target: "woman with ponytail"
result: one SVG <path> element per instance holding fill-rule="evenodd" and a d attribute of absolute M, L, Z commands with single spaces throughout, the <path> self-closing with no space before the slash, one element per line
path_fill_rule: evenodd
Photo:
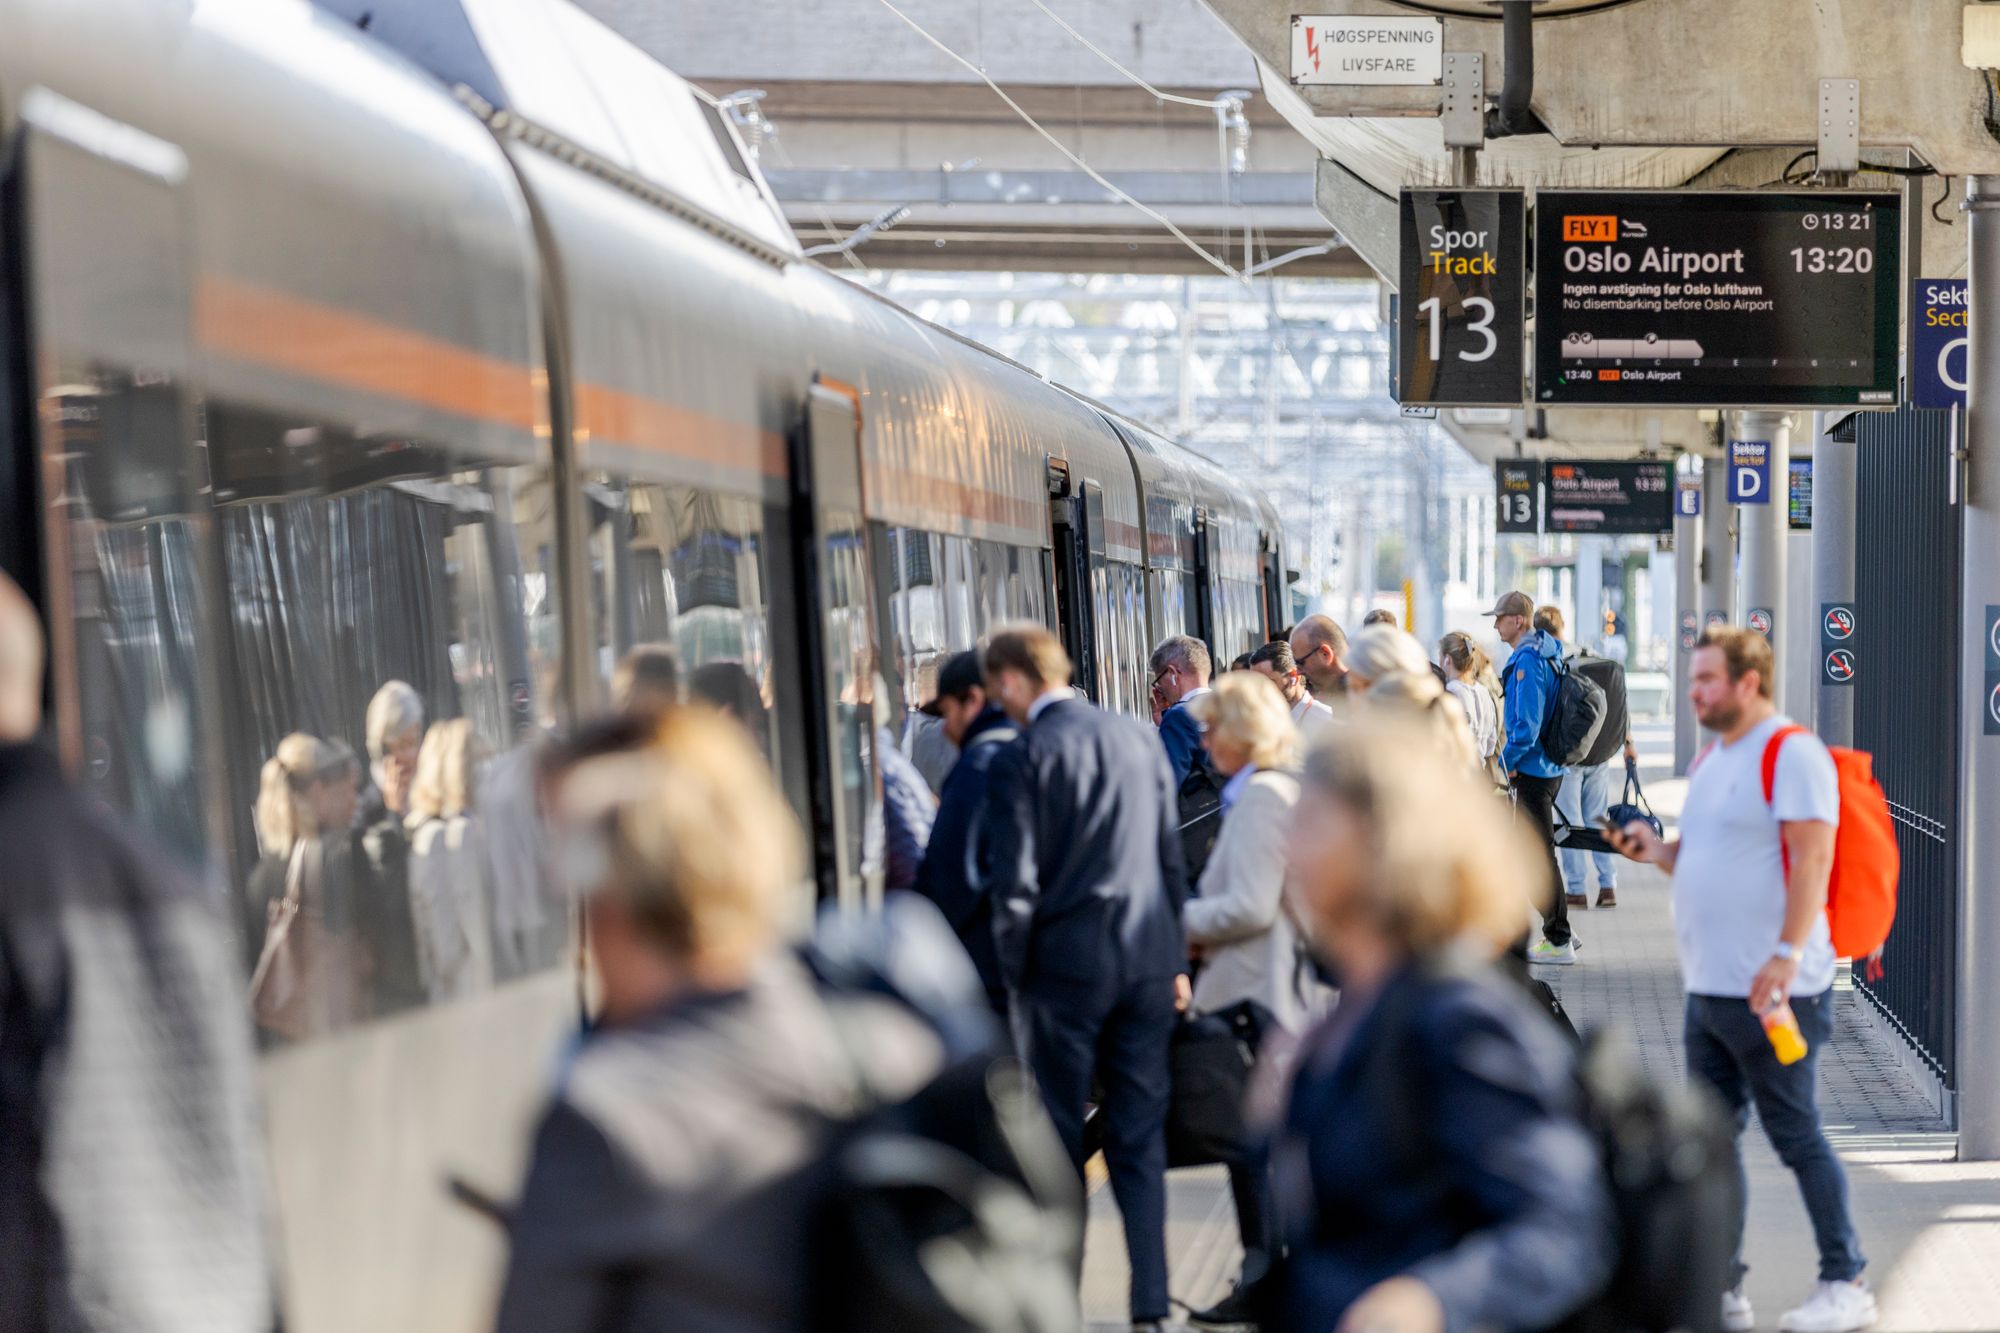
<path fill-rule="evenodd" d="M 261 770 L 254 819 L 262 859 L 248 880 L 251 920 L 247 940 L 254 948 L 250 1003 L 261 1028 L 295 1040 L 341 1027 L 359 1018 L 361 952 L 356 944 L 347 882 L 351 869 L 351 831 L 359 799 L 359 767 L 350 748 L 302 732 L 285 736 Z"/>

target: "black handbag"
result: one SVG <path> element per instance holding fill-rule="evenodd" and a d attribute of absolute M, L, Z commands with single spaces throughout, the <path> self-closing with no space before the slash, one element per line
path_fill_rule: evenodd
<path fill-rule="evenodd" d="M 1625 783 L 1621 801 L 1608 807 L 1606 815 L 1619 830 L 1635 820 L 1646 822 L 1657 836 L 1663 836 L 1663 824 L 1653 812 L 1640 784 L 1635 760 L 1628 760 L 1626 766 Z"/>
<path fill-rule="evenodd" d="M 1258 1049 L 1274 1019 L 1268 1008 L 1246 999 L 1219 1011 L 1181 1021 L 1176 1027 L 1170 1052 L 1171 1097 L 1167 1125 L 1169 1167 L 1207 1165 L 1239 1159 L 1247 1142 L 1243 1107 Z"/>

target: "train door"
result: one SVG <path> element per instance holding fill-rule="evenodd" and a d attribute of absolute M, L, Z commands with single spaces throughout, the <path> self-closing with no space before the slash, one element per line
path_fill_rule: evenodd
<path fill-rule="evenodd" d="M 49 631 L 48 678 L 54 738 L 67 768 L 94 796 L 137 820 L 190 864 L 224 866 L 229 846 L 218 756 L 215 663 L 202 660 L 202 608 L 219 606 L 211 580 L 205 470 L 196 442 L 188 231 L 182 190 L 187 166 L 180 148 L 38 88 L 22 99 L 23 128 L 7 159 L 5 193 L 8 398 L 6 402 L 8 565 L 38 603 Z"/>
<path fill-rule="evenodd" d="M 1105 559 L 1101 489 L 1094 481 L 1073 486 L 1066 460 L 1049 459 L 1048 474 L 1053 542 L 1054 601 L 1060 637 L 1072 662 L 1076 683 L 1095 703 L 1102 701 L 1093 620 L 1093 570 L 1103 565 Z"/>
<path fill-rule="evenodd" d="M 1261 639 L 1272 640 L 1288 627 L 1289 621 L 1282 555 L 1278 538 L 1269 532 L 1260 532 L 1259 560 L 1261 580 L 1264 624 Z"/>
<path fill-rule="evenodd" d="M 1204 507 L 1196 505 L 1193 516 L 1196 599 L 1195 612 L 1196 634 L 1209 648 L 1212 655 L 1218 651 L 1217 596 L 1215 538 L 1209 511 Z"/>
<path fill-rule="evenodd" d="M 799 645 L 805 691 L 813 868 L 820 897 L 852 908 L 879 901 L 881 877 L 881 800 L 877 761 L 879 666 L 875 638 L 877 619 L 862 491 L 861 420 L 858 394 L 847 386 L 822 379 L 809 388 L 803 421 L 790 439 L 794 563 Z"/>

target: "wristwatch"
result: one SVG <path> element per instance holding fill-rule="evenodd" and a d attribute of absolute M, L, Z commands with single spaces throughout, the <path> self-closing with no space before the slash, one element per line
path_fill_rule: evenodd
<path fill-rule="evenodd" d="M 1781 941 L 1774 950 L 1774 957 L 1781 958 L 1794 963 L 1800 961 L 1802 949 L 1787 942 Z"/>

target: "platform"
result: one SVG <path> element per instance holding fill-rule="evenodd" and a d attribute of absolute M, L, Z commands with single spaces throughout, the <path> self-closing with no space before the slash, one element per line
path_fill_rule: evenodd
<path fill-rule="evenodd" d="M 1848 1168 L 1855 1218 L 1881 1300 L 1880 1333 L 1989 1333 L 2000 1328 L 2000 1163 L 1956 1163 L 1956 1141 L 1890 1044 L 1858 1009 L 1867 1003 L 1842 976 L 1838 989 L 1835 1045 L 1821 1069 L 1821 1099 L 1828 1131 Z M 1682 1001 L 1665 877 L 1651 867 L 1621 865 L 1618 908 L 1573 913 L 1573 924 L 1585 947 L 1575 967 L 1536 969 L 1557 988 L 1581 1029 L 1621 1022 L 1634 1032 L 1645 1064 L 1665 1077 L 1682 1077 L 1680 1030 Z M 1754 1123 L 1746 1138 L 1750 1176 L 1749 1291 L 1764 1329 L 1804 1296 L 1816 1274 L 1810 1229 L 1793 1181 Z M 1173 1293 L 1198 1308 L 1225 1293 L 1239 1257 L 1225 1177 L 1220 1168 L 1175 1172 L 1170 1180 L 1168 1242 Z M 1118 1219 L 1108 1188 L 1093 1193 L 1084 1282 L 1085 1316 L 1092 1331 L 1125 1329 L 1126 1268 Z M 1665 816 L 1678 807 L 1675 784 L 1653 783 L 1656 804 Z"/>

